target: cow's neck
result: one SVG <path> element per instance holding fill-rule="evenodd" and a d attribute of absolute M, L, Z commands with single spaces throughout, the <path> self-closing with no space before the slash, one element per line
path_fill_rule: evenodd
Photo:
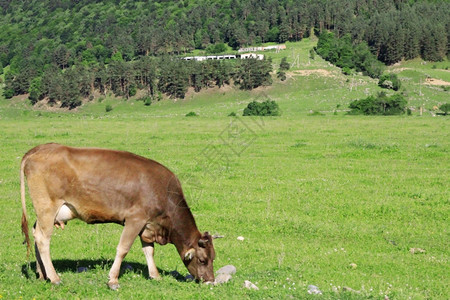
<path fill-rule="evenodd" d="M 201 234 L 196 226 L 194 218 L 191 212 L 188 207 L 178 207 L 172 216 L 172 228 L 170 232 L 170 240 L 175 246 L 179 254 L 183 258 L 186 252 L 197 244 L 201 236 Z"/>

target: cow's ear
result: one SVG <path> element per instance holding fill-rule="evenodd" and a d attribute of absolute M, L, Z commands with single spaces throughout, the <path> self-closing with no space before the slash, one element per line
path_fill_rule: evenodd
<path fill-rule="evenodd" d="M 190 249 L 185 253 L 184 258 L 186 260 L 192 260 L 194 258 L 195 254 L 195 250 L 196 249 L 192 248 Z"/>

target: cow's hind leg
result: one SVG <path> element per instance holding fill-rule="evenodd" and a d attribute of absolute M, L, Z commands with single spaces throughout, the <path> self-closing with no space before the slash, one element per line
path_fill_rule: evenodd
<path fill-rule="evenodd" d="M 116 290 L 119 286 L 118 282 L 118 278 L 120 271 L 120 267 L 123 260 L 126 255 L 129 251 L 134 241 L 138 235 L 145 225 L 145 221 L 131 220 L 127 220 L 125 223 L 124 229 L 121 235 L 120 241 L 118 245 L 116 254 L 114 262 L 112 267 L 109 273 L 109 278 L 108 285 L 111 289 Z"/>
<path fill-rule="evenodd" d="M 36 269 L 41 271 L 38 276 L 44 276 L 49 279 L 52 283 L 56 284 L 60 284 L 60 279 L 55 270 L 51 260 L 50 253 L 50 241 L 53 228 L 54 215 L 50 218 L 38 218 L 38 219 L 34 233 L 35 242 L 37 247 L 37 265 L 39 264 L 41 265 Z M 56 209 L 54 213 L 56 214 Z M 42 271 L 42 266 L 44 267 Z"/>
<path fill-rule="evenodd" d="M 54 220 L 58 210 L 62 203 L 62 201 L 52 200 L 45 189 L 42 188 L 43 184 L 38 177 L 29 177 L 28 180 L 29 191 L 36 213 L 37 219 L 33 233 L 34 235 L 37 257 L 37 268 L 40 278 L 48 278 L 53 284 L 60 284 L 60 279 L 55 270 L 50 257 L 50 241 L 53 230 Z"/>
<path fill-rule="evenodd" d="M 149 274 L 149 277 L 155 279 L 159 279 L 160 277 L 159 273 L 156 267 L 156 265 L 154 261 L 154 243 L 148 243 L 143 240 L 141 235 L 141 237 L 142 249 L 144 253 L 147 262 Z"/>
<path fill-rule="evenodd" d="M 44 272 L 45 271 L 43 263 L 37 246 L 37 244 L 35 241 L 35 247 L 36 265 L 36 270 L 39 276 L 40 281 L 41 280 L 43 280 L 47 277 L 46 276 Z M 33 227 L 33 236 L 35 235 L 36 225 L 36 221 Z"/>

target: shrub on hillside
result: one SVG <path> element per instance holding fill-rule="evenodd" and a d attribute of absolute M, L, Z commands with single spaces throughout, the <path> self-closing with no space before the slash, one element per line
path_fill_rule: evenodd
<path fill-rule="evenodd" d="M 135 85 L 131 85 L 129 89 L 129 93 L 128 91 L 129 97 L 132 97 L 136 95 L 137 91 L 137 87 Z"/>
<path fill-rule="evenodd" d="M 447 103 L 442 105 L 438 108 L 445 113 L 443 114 L 446 115 L 450 112 L 450 103 Z"/>
<path fill-rule="evenodd" d="M 284 71 L 280 70 L 278 70 L 277 74 L 277 78 L 281 80 L 281 81 L 285 81 L 287 79 L 286 74 Z"/>
<path fill-rule="evenodd" d="M 279 66 L 279 70 L 284 71 L 286 71 L 290 69 L 290 64 L 287 62 L 287 58 L 285 57 L 283 57 L 281 61 Z"/>
<path fill-rule="evenodd" d="M 36 104 L 42 97 L 42 89 L 41 78 L 39 77 L 35 77 L 31 82 L 29 90 L 29 99 L 32 105 Z"/>
<path fill-rule="evenodd" d="M 198 116 L 198 114 L 192 111 L 188 113 L 184 116 L 189 117 L 193 117 Z"/>
<path fill-rule="evenodd" d="M 351 69 L 348 67 L 343 67 L 342 70 L 343 74 L 348 75 L 352 75 L 353 73 L 352 69 Z"/>
<path fill-rule="evenodd" d="M 149 96 L 145 96 L 147 97 L 142 97 L 138 99 L 137 100 L 137 101 L 141 101 L 143 102 L 145 106 L 150 106 L 152 102 L 152 98 Z"/>
<path fill-rule="evenodd" d="M 219 43 L 214 45 L 209 45 L 206 49 L 206 53 L 211 54 L 216 54 L 221 53 L 227 51 L 227 46 L 223 43 Z"/>
<path fill-rule="evenodd" d="M 5 89 L 3 93 L 3 94 L 6 99 L 9 99 L 13 97 L 14 95 L 14 90 L 12 89 Z"/>
<path fill-rule="evenodd" d="M 288 62 L 286 57 L 283 57 L 280 63 L 279 69 L 277 72 L 277 79 L 278 77 L 281 81 L 285 81 L 287 77 L 286 76 L 286 71 L 289 70 L 290 66 Z"/>
<path fill-rule="evenodd" d="M 314 60 L 315 58 L 315 53 L 314 49 L 310 49 L 309 54 L 310 59 Z"/>
<path fill-rule="evenodd" d="M 401 85 L 401 83 L 396 74 L 391 74 L 385 74 L 381 76 L 379 80 L 378 85 L 383 88 L 392 89 L 396 91 L 397 91 L 400 89 Z"/>
<path fill-rule="evenodd" d="M 354 101 L 350 103 L 349 108 L 352 110 L 348 113 L 350 114 L 379 115 L 398 115 L 404 113 L 407 102 L 402 95 L 398 94 L 388 97 L 383 91 L 376 96 L 370 96 L 366 98 Z"/>
<path fill-rule="evenodd" d="M 263 102 L 261 102 L 253 101 L 249 103 L 247 107 L 244 109 L 243 116 L 279 116 L 280 114 L 279 107 L 277 103 L 275 101 L 271 100 L 267 100 Z"/>

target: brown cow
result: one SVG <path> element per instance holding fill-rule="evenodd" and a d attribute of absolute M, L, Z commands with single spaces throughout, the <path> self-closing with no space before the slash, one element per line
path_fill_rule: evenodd
<path fill-rule="evenodd" d="M 63 227 L 68 220 L 78 218 L 89 224 L 100 223 L 117 223 L 125 226 L 118 245 L 115 259 L 109 274 L 108 286 L 112 289 L 117 289 L 120 266 L 138 234 L 148 265 L 150 278 L 158 278 L 159 274 L 153 258 L 155 241 L 160 244 L 173 243 L 190 273 L 198 280 L 209 282 L 214 281 L 213 262 L 215 255 L 211 237 L 207 232 L 200 234 L 192 214 L 185 200 L 179 180 L 170 170 L 156 162 L 128 152 L 93 148 L 76 148 L 55 144 L 44 144 L 36 147 L 27 152 L 21 162 L 21 195 L 23 211 L 22 220 L 22 230 L 26 238 L 28 253 L 31 249 L 26 215 L 25 192 L 25 175 L 27 180 L 29 192 L 37 217 L 33 232 L 35 241 L 37 271 L 41 279 L 48 279 L 55 284 L 60 284 L 60 279 L 55 270 L 50 257 L 50 240 L 54 224 Z"/>

